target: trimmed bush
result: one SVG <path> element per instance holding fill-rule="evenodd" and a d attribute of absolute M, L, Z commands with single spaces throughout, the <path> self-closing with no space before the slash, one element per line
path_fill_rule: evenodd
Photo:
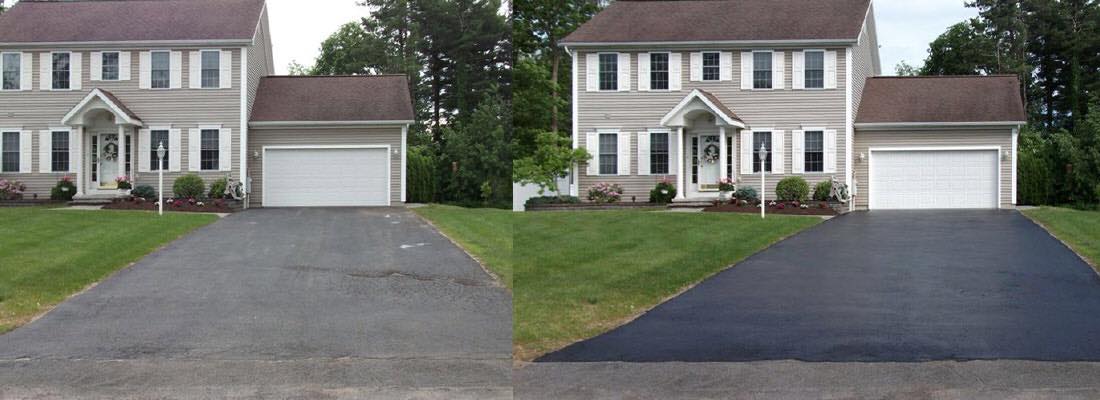
<path fill-rule="evenodd" d="M 759 199 L 757 191 L 753 187 L 743 186 L 737 189 L 733 194 L 733 197 L 739 200 L 747 201 L 749 203 L 758 203 L 760 199 Z"/>
<path fill-rule="evenodd" d="M 221 199 L 226 197 L 225 194 L 228 184 L 227 178 L 220 178 L 220 179 L 213 181 L 210 186 L 209 194 L 209 198 L 216 199 Z"/>
<path fill-rule="evenodd" d="M 18 200 L 23 198 L 26 187 L 22 182 L 13 180 L 11 181 L 4 179 L 0 179 L 0 200 Z"/>
<path fill-rule="evenodd" d="M 783 201 L 804 201 L 808 198 L 810 189 L 808 184 L 802 177 L 788 177 L 780 180 L 776 187 L 776 195 L 778 200 Z"/>
<path fill-rule="evenodd" d="M 407 186 L 407 201 L 411 203 L 429 203 L 435 201 L 438 186 L 437 184 L 438 168 L 436 158 L 431 152 L 429 148 L 419 146 L 409 147 L 407 155 L 407 174 L 406 178 Z"/>
<path fill-rule="evenodd" d="M 815 185 L 813 195 L 813 200 L 818 201 L 827 201 L 830 199 L 832 191 L 832 181 L 822 181 Z"/>
<path fill-rule="evenodd" d="M 196 174 L 188 174 L 177 178 L 173 184 L 173 192 L 176 198 L 201 198 L 205 193 L 205 184 L 201 177 Z"/>
<path fill-rule="evenodd" d="M 71 177 L 66 176 L 59 181 L 51 190 L 51 200 L 60 201 L 71 201 L 75 195 L 77 190 L 76 186 Z"/>
<path fill-rule="evenodd" d="M 648 202 L 662 204 L 668 204 L 674 199 L 677 194 L 676 188 L 669 180 L 663 180 L 657 184 L 655 188 L 651 190 Z"/>
<path fill-rule="evenodd" d="M 528 205 L 557 204 L 576 204 L 580 203 L 580 199 L 574 196 L 543 196 L 539 197 L 534 197 L 527 200 L 525 204 Z"/>
<path fill-rule="evenodd" d="M 598 203 L 614 203 L 620 201 L 622 196 L 623 190 L 621 186 L 617 184 L 599 183 L 590 188 L 588 192 L 588 200 Z"/>
<path fill-rule="evenodd" d="M 132 196 L 140 198 L 151 201 L 155 201 L 158 198 L 156 190 L 152 186 L 146 185 L 141 185 L 134 188 L 131 192 Z"/>

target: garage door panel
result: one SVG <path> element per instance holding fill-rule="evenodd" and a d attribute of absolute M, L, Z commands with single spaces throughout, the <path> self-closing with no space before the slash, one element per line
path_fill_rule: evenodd
<path fill-rule="evenodd" d="M 264 186 L 264 205 L 272 207 L 327 206 L 384 206 L 389 204 L 389 154 L 386 148 L 321 148 L 317 149 L 265 149 Z"/>
<path fill-rule="evenodd" d="M 873 151 L 870 191 L 871 207 L 875 209 L 938 209 L 961 208 L 998 208 L 998 152 L 994 150 L 922 150 L 918 151 Z"/>

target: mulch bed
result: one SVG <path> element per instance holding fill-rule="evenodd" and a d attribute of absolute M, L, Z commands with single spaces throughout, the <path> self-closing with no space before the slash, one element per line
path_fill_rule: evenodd
<path fill-rule="evenodd" d="M 666 204 L 633 202 L 599 203 L 586 202 L 581 203 L 563 204 L 529 204 L 525 206 L 525 211 L 580 211 L 603 210 L 619 210 L 645 208 L 665 207 Z"/>
<path fill-rule="evenodd" d="M 823 209 L 820 203 L 807 203 L 809 208 L 803 208 L 784 203 L 783 208 L 779 208 L 779 205 L 773 206 L 769 206 L 766 211 L 767 214 L 796 215 L 831 216 L 839 215 L 835 210 L 827 205 Z M 756 204 L 744 205 L 723 204 L 721 205 L 711 206 L 703 209 L 704 212 L 734 212 L 759 214 L 760 210 Z"/>
<path fill-rule="evenodd" d="M 191 212 L 214 213 L 232 213 L 236 211 L 230 207 L 229 203 L 225 201 L 213 200 L 205 201 L 201 207 L 198 201 L 193 203 L 186 200 L 181 200 L 174 202 L 166 202 L 164 210 L 168 212 Z M 103 209 L 114 210 L 135 210 L 156 211 L 158 208 L 155 201 L 147 201 L 136 199 L 119 199 L 103 207 Z"/>

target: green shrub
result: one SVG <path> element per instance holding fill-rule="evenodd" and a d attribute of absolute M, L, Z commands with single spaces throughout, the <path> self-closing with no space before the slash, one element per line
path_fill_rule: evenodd
<path fill-rule="evenodd" d="M 733 194 L 733 197 L 739 200 L 744 200 L 750 203 L 755 203 L 759 202 L 758 192 L 752 187 L 747 186 L 743 186 L 737 189 Z"/>
<path fill-rule="evenodd" d="M 153 201 L 158 198 L 156 190 L 152 186 L 146 185 L 140 185 L 131 190 L 131 195 L 135 197 L 142 198 L 146 200 Z"/>
<path fill-rule="evenodd" d="M 815 185 L 813 195 L 813 200 L 818 201 L 826 201 L 830 200 L 831 195 L 832 191 L 832 181 L 822 181 Z"/>
<path fill-rule="evenodd" d="M 580 198 L 573 196 L 543 196 L 539 197 L 534 197 L 529 199 L 524 203 L 527 205 L 556 204 L 576 204 L 580 203 Z"/>
<path fill-rule="evenodd" d="M 51 190 L 51 200 L 58 201 L 71 201 L 75 195 L 77 190 L 76 186 L 71 177 L 66 176 L 59 181 Z"/>
<path fill-rule="evenodd" d="M 187 174 L 176 179 L 173 185 L 173 192 L 176 198 L 201 198 L 205 192 L 205 184 L 201 177 L 196 174 Z"/>
<path fill-rule="evenodd" d="M 677 194 L 676 188 L 669 180 L 663 180 L 657 184 L 655 188 L 651 190 L 649 197 L 649 203 L 666 204 L 671 202 Z"/>
<path fill-rule="evenodd" d="M 795 176 L 793 177 L 788 177 L 780 180 L 776 187 L 776 195 L 778 200 L 783 201 L 804 201 L 808 199 L 809 193 L 809 185 L 803 178 Z"/>
<path fill-rule="evenodd" d="M 209 194 L 209 198 L 216 199 L 221 199 L 226 197 L 225 194 L 228 184 L 228 178 L 221 178 L 212 182 L 210 186 Z"/>
<path fill-rule="evenodd" d="M 614 203 L 620 201 L 623 193 L 623 189 L 619 184 L 598 183 L 588 190 L 588 200 L 598 203 Z"/>
<path fill-rule="evenodd" d="M 407 201 L 411 203 L 428 203 L 436 200 L 437 186 L 437 173 L 438 169 L 436 159 L 431 153 L 429 148 L 417 146 L 418 147 L 410 147 L 407 156 L 407 174 L 406 178 L 407 186 Z"/>

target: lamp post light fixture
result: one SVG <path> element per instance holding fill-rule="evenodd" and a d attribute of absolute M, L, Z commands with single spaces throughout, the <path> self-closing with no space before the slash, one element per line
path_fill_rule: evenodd
<path fill-rule="evenodd" d="M 765 193 L 766 189 L 765 180 L 765 175 L 766 167 L 765 163 L 767 159 L 768 151 L 765 143 L 761 143 L 760 149 L 758 155 L 760 165 L 761 181 L 760 198 L 761 218 L 764 219 L 766 206 L 765 199 Z"/>
<path fill-rule="evenodd" d="M 166 154 L 166 150 L 162 142 L 159 142 L 156 152 L 158 160 L 157 164 L 158 176 L 158 215 L 163 215 L 164 203 L 163 193 L 164 189 L 163 180 L 163 161 Z"/>

